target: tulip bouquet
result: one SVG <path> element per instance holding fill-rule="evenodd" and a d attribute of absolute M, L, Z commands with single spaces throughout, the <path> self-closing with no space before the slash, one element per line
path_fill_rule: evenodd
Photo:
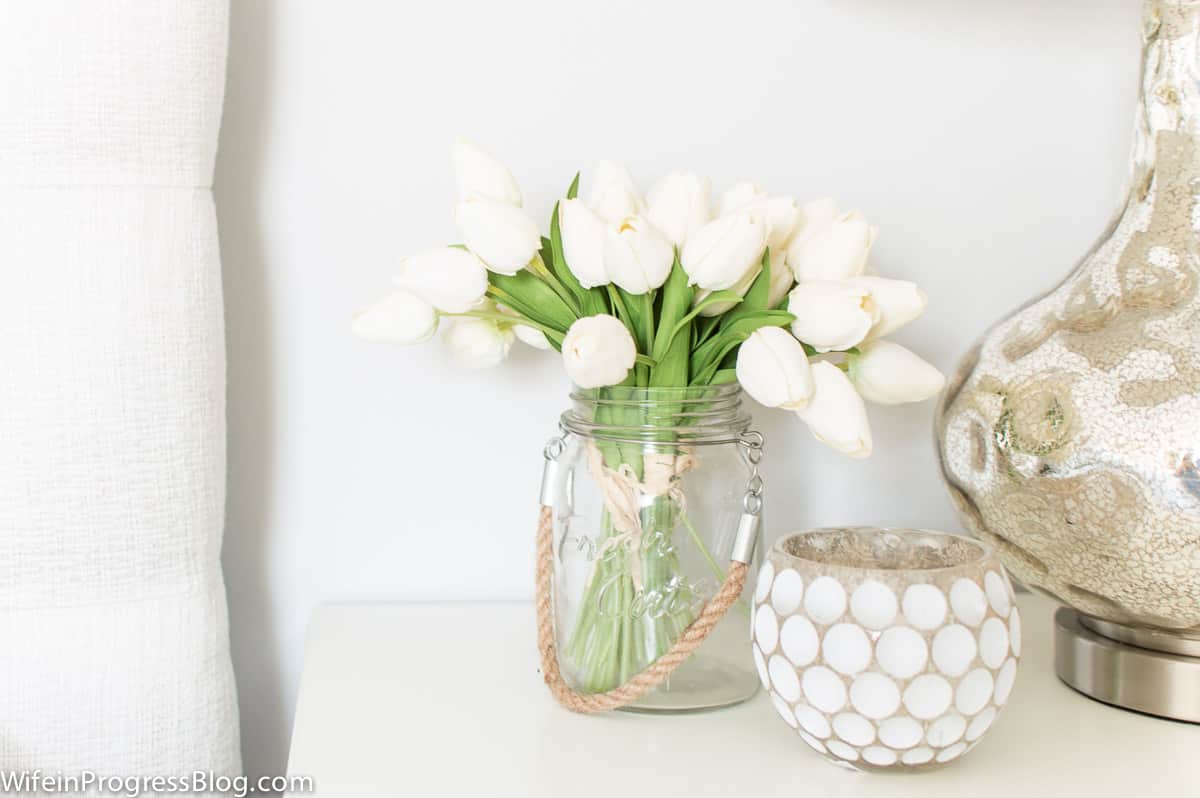
<path fill-rule="evenodd" d="M 504 362 L 515 340 L 561 353 L 567 374 L 582 389 L 622 386 L 660 388 L 715 385 L 735 381 L 760 404 L 793 412 L 823 442 L 856 459 L 870 455 L 873 446 L 864 401 L 892 404 L 921 401 L 939 392 L 945 379 L 933 366 L 886 337 L 923 313 L 927 299 L 914 283 L 870 275 L 866 266 L 877 233 L 858 212 L 841 213 L 832 199 L 799 204 L 790 196 L 768 195 L 752 182 L 735 185 L 713 202 L 709 180 L 688 172 L 671 172 L 643 196 L 624 167 L 604 161 L 596 166 L 586 201 L 578 197 L 579 175 L 555 207 L 545 238 L 522 206 L 522 195 L 509 169 L 475 146 L 460 141 L 453 152 L 459 192 L 455 218 L 463 242 L 403 259 L 393 293 L 355 317 L 354 330 L 367 339 L 411 344 L 429 339 L 445 321 L 444 340 L 457 360 L 479 368 Z M 584 689 L 603 691 L 627 680 L 637 668 L 617 653 L 632 624 L 654 624 L 654 629 L 632 629 L 633 638 L 647 642 L 652 661 L 690 621 L 690 608 L 678 605 L 666 618 L 644 619 L 619 611 L 577 621 L 571 648 L 580 662 Z M 674 580 L 671 550 L 634 547 L 624 557 L 597 562 L 594 586 L 627 576 L 638 582 L 619 599 L 630 603 Z M 606 468 L 646 484 L 658 478 L 646 469 L 665 468 L 668 480 L 677 475 L 676 465 L 645 457 L 639 447 L 601 443 L 596 454 Z M 688 524 L 682 509 L 663 491 L 644 497 L 639 523 L 671 535 L 677 522 Z M 614 506 L 602 533 L 615 539 L 622 534 Z M 645 418 L 608 420 L 636 428 L 654 422 Z"/>

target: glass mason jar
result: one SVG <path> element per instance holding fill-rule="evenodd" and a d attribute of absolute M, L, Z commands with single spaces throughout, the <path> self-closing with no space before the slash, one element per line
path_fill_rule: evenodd
<path fill-rule="evenodd" d="M 552 603 L 559 668 L 570 687 L 581 693 L 602 693 L 624 684 L 668 651 L 723 583 L 749 491 L 757 505 L 762 486 L 755 465 L 761 453 L 761 436 L 749 431 L 750 418 L 742 406 L 740 386 L 728 385 L 681 388 L 629 388 L 575 389 L 572 408 L 562 415 L 563 445 L 549 492 L 554 510 Z M 695 652 L 667 680 L 628 708 L 646 711 L 685 711 L 727 706 L 751 698 L 760 683 L 752 659 L 747 654 L 750 588 L 744 586 L 742 594 Z M 756 546 L 749 573 L 756 573 L 761 554 Z"/>

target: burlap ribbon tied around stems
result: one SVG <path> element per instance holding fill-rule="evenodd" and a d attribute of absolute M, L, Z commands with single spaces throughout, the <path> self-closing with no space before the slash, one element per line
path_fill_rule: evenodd
<path fill-rule="evenodd" d="M 643 581 L 641 557 L 644 534 L 641 512 L 643 497 L 655 498 L 667 495 L 681 511 L 685 511 L 685 495 L 679 482 L 681 476 L 699 463 L 698 458 L 688 451 L 678 455 L 657 453 L 646 454 L 643 458 L 644 480 L 640 480 L 632 467 L 627 463 L 623 463 L 615 470 L 604 464 L 603 456 L 595 442 L 589 440 L 586 445 L 589 470 L 600 489 L 614 529 L 618 534 L 608 537 L 601 545 L 598 552 L 600 557 L 615 549 L 626 548 L 630 573 L 635 590 L 640 593 L 643 589 Z"/>

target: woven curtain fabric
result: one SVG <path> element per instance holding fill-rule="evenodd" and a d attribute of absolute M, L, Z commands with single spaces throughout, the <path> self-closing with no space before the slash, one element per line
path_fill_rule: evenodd
<path fill-rule="evenodd" d="M 219 252 L 211 185 L 222 103 L 228 20 L 227 0 L 0 0 L 0 407 L 0 769 L 121 775 L 176 775 L 204 769 L 232 775 L 240 770 L 237 716 L 224 587 L 219 561 L 225 486 L 225 370 Z"/>

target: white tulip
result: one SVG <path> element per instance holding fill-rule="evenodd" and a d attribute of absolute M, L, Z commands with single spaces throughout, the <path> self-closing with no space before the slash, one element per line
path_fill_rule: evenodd
<path fill-rule="evenodd" d="M 724 216 L 743 208 L 757 201 L 763 201 L 767 200 L 767 194 L 756 183 L 745 181 L 731 187 L 723 193 L 717 201 L 715 211 L 717 217 Z"/>
<path fill-rule="evenodd" d="M 736 372 L 739 383 L 748 394 L 765 407 L 799 410 L 808 405 L 814 391 L 814 382 L 808 358 L 800 342 L 785 330 L 775 327 L 765 327 L 754 332 L 741 346 L 737 357 Z"/>
<path fill-rule="evenodd" d="M 506 202 L 480 197 L 471 197 L 457 204 L 456 221 L 466 246 L 481 259 L 489 270 L 504 275 L 514 275 L 526 266 L 537 253 L 541 245 L 541 237 L 537 226 L 524 210 Z"/>
<path fill-rule="evenodd" d="M 849 357 L 849 377 L 859 393 L 867 400 L 878 404 L 891 405 L 923 401 L 939 393 L 945 385 L 945 378 L 939 370 L 903 346 L 884 340 L 866 343 L 860 349 L 861 355 Z"/>
<path fill-rule="evenodd" d="M 487 309 L 488 305 L 492 304 L 496 311 L 507 316 L 513 317 L 513 323 L 512 330 L 518 340 L 534 349 L 547 350 L 551 348 L 550 342 L 542 331 L 534 327 L 521 323 L 522 317 L 517 312 L 506 306 L 498 304 L 486 303 L 481 309 Z"/>
<path fill-rule="evenodd" d="M 815 388 L 808 406 L 796 412 L 800 419 L 806 423 L 816 438 L 827 445 L 855 459 L 870 457 L 873 446 L 871 433 L 863 399 L 855 390 L 846 374 L 834 364 L 824 361 L 819 361 L 811 365 Z"/>
<path fill-rule="evenodd" d="M 470 368 L 481 369 L 497 366 L 507 358 L 515 337 L 512 329 L 490 320 L 468 317 L 454 319 L 449 325 L 443 340 L 458 363 Z"/>
<path fill-rule="evenodd" d="M 625 217 L 644 214 L 646 210 L 646 205 L 632 178 L 624 165 L 609 161 L 600 161 L 596 166 L 588 202 L 588 206 L 607 222 L 614 223 Z"/>
<path fill-rule="evenodd" d="M 879 313 L 879 318 L 869 337 L 873 339 L 886 337 L 922 315 L 927 305 L 927 297 L 914 282 L 871 276 L 863 276 L 850 281 L 855 285 L 869 292 Z"/>
<path fill-rule="evenodd" d="M 841 280 L 862 274 L 877 236 L 877 230 L 869 225 L 859 212 L 851 212 L 838 217 L 822 228 L 795 238 L 788 248 L 788 259 L 799 282 Z"/>
<path fill-rule="evenodd" d="M 711 183 L 709 179 L 690 172 L 676 171 L 669 174 L 652 187 L 647 196 L 648 203 L 647 218 L 675 245 L 681 247 L 690 236 L 711 219 L 710 199 L 711 195 Z"/>
<path fill-rule="evenodd" d="M 800 216 L 793 234 L 793 240 L 809 237 L 824 230 L 831 225 L 839 215 L 838 207 L 836 201 L 831 198 L 825 198 L 805 203 L 800 209 Z"/>
<path fill-rule="evenodd" d="M 760 266 L 768 234 L 767 224 L 762 215 L 746 208 L 711 221 L 689 238 L 681 253 L 681 265 L 689 276 L 689 283 L 710 291 L 729 289 L 745 280 L 746 275 Z"/>
<path fill-rule="evenodd" d="M 559 222 L 563 248 L 563 254 L 569 269 L 583 287 L 590 288 L 607 285 L 610 281 L 604 266 L 603 252 L 607 229 L 604 221 L 579 199 L 565 199 L 559 202 Z"/>
<path fill-rule="evenodd" d="M 879 313 L 868 289 L 850 281 L 800 283 L 790 292 L 787 310 L 797 317 L 792 326 L 792 332 L 799 339 L 821 352 L 850 349 L 865 339 L 879 319 Z"/>
<path fill-rule="evenodd" d="M 789 293 L 795 284 L 795 280 L 790 266 L 786 261 L 786 252 L 783 250 L 771 251 L 770 262 L 771 269 L 768 296 L 768 308 L 775 309 Z"/>
<path fill-rule="evenodd" d="M 523 343 L 535 349 L 542 350 L 547 350 L 551 349 L 551 345 L 545 334 L 539 329 L 523 324 L 518 324 L 513 327 L 513 331 L 517 339 Z"/>
<path fill-rule="evenodd" d="M 797 204 L 794 198 L 789 196 L 778 196 L 769 198 L 762 202 L 769 227 L 768 246 L 773 251 L 778 250 L 782 251 L 787 247 L 800 224 L 804 212 Z"/>
<path fill-rule="evenodd" d="M 607 231 L 603 255 L 605 268 L 611 281 L 630 294 L 640 295 L 661 287 L 669 275 L 674 261 L 674 248 L 664 235 L 643 217 L 631 216 L 620 220 L 618 224 Z"/>
<path fill-rule="evenodd" d="M 522 205 L 522 196 L 517 183 L 510 171 L 499 161 L 470 142 L 459 138 L 455 145 L 453 154 L 454 166 L 458 184 L 460 201 L 473 197 L 482 197 L 504 202 L 518 207 Z"/>
<path fill-rule="evenodd" d="M 371 306 L 355 314 L 352 323 L 352 332 L 357 336 L 366 340 L 390 343 L 413 344 L 429 339 L 438 328 L 439 319 L 436 309 L 416 295 L 399 289 Z"/>
<path fill-rule="evenodd" d="M 616 385 L 624 381 L 636 363 L 637 349 L 633 337 L 623 323 L 613 316 L 603 314 L 576 319 L 563 340 L 562 353 L 567 374 L 577 386 L 587 389 Z"/>
<path fill-rule="evenodd" d="M 722 315 L 734 307 L 739 303 L 732 301 L 718 301 L 705 306 L 698 314 L 702 317 L 712 317 Z M 761 269 L 755 269 L 746 273 L 741 281 L 727 290 L 744 297 L 761 272 Z M 693 301 L 693 307 L 698 307 L 713 291 L 701 290 L 696 292 Z"/>
<path fill-rule="evenodd" d="M 401 263 L 401 269 L 395 280 L 397 286 L 413 293 L 442 312 L 449 313 L 461 313 L 469 310 L 484 298 L 488 284 L 487 270 L 482 262 L 473 253 L 457 248 L 449 247 L 430 251 L 404 259 Z"/>

